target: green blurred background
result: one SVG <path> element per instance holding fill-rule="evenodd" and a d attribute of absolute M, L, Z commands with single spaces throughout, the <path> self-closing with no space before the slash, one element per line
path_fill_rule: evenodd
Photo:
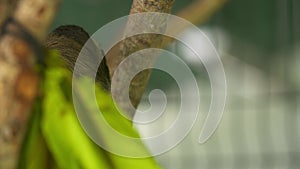
<path fill-rule="evenodd" d="M 226 168 L 235 168 L 240 169 L 245 168 L 283 168 L 300 168 L 300 47 L 299 43 L 300 37 L 300 0 L 254 0 L 250 1 L 242 0 L 229 0 L 222 9 L 218 11 L 204 24 L 199 25 L 200 29 L 209 36 L 216 47 L 222 59 L 227 77 L 228 89 L 227 103 L 223 119 L 217 131 L 207 143 L 201 145 L 197 142 L 201 127 L 210 102 L 210 86 L 206 71 L 201 64 L 192 64 L 193 60 L 179 42 L 175 42 L 167 48 L 186 60 L 195 74 L 200 87 L 202 103 L 201 115 L 189 136 L 175 148 L 168 152 L 157 157 L 158 162 L 167 169 L 194 169 L 205 168 L 209 169 Z M 107 23 L 129 13 L 132 1 L 128 0 L 65 0 L 51 29 L 64 24 L 74 24 L 81 25 L 91 34 Z M 168 106 L 166 110 L 167 116 L 154 123 L 158 126 L 154 129 L 136 125 L 140 132 L 146 135 L 158 131 L 167 126 L 176 114 L 174 110 L 178 101 L 179 94 L 174 80 L 170 76 L 154 70 L 148 90 L 158 87 L 162 87 L 168 96 Z M 176 0 L 172 14 L 185 8 L 193 0 Z M 146 92 L 140 108 L 149 106 Z M 183 35 L 193 35 L 193 33 L 186 30 Z"/>

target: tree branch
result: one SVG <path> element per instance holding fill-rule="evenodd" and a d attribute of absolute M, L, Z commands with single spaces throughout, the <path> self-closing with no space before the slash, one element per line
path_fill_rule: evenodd
<path fill-rule="evenodd" d="M 113 52 L 108 54 L 107 57 L 110 69 L 111 77 L 117 67 L 126 57 L 135 52 L 143 49 L 152 48 L 160 48 L 162 43 L 162 37 L 164 37 L 160 35 L 148 34 L 144 34 L 127 38 L 122 42 L 119 45 L 117 49 L 116 48 L 112 50 Z M 174 0 L 166 0 L 162 1 L 150 0 L 134 0 L 132 6 L 130 14 L 140 13 L 145 12 L 153 12 L 170 13 Z M 129 90 L 129 96 L 132 104 L 136 109 L 143 94 L 151 73 L 150 69 L 140 72 L 132 81 Z M 117 87 L 112 94 L 117 96 L 115 98 L 120 107 L 124 109 L 124 110 L 131 119 L 134 114 L 134 110 L 131 109 L 131 105 L 128 105 L 127 98 L 123 88 Z M 135 20 L 129 17 L 124 36 L 126 37 L 138 29 L 143 22 L 142 18 Z M 155 57 L 144 57 L 141 55 L 143 58 L 142 64 L 145 66 L 154 64 Z M 125 72 L 122 76 L 116 76 L 119 77 L 116 81 L 117 84 L 121 84 L 126 83 L 123 79 L 128 79 Z M 128 70 L 141 66 L 134 63 L 129 64 L 125 65 L 124 70 Z M 155 29 L 162 30 L 166 29 L 166 24 L 158 25 Z"/>
<path fill-rule="evenodd" d="M 11 20 L 4 25 L 3 31 L 5 31 L 0 40 L 0 148 L 0 168 L 13 169 L 17 167 L 22 142 L 30 114 L 30 110 L 37 93 L 39 77 L 35 69 L 35 58 L 44 56 L 35 56 L 39 53 L 36 51 L 38 42 L 44 41 L 49 26 L 52 22 L 55 13 L 59 4 L 59 0 L 53 0 L 49 1 L 45 0 L 20 0 Z M 33 45 L 32 41 L 36 41 L 36 45 Z"/>
<path fill-rule="evenodd" d="M 124 41 L 115 46 L 110 52 L 106 55 L 110 72 L 111 77 L 112 77 L 118 65 L 129 55 L 139 50 L 150 48 L 162 48 L 166 46 L 175 39 L 159 36 L 158 35 L 148 34 L 128 38 Z M 188 6 L 181 11 L 179 11 L 176 15 L 180 17 L 184 18 L 195 24 L 200 24 L 204 22 L 217 10 L 224 5 L 227 0 L 196 0 Z M 145 12 L 157 12 L 170 13 L 172 6 L 174 1 L 159 1 L 159 2 L 152 0 L 134 0 L 132 5 L 131 14 Z M 130 100 L 134 107 L 137 108 L 149 79 L 152 70 L 145 70 L 137 75 L 132 81 L 129 91 Z M 130 117 L 134 116 L 134 112 L 126 102 L 127 98 L 121 96 L 126 96 L 126 94 L 122 94 L 124 89 L 120 88 L 121 89 L 116 89 L 115 94 L 119 105 L 128 112 Z M 130 22 L 130 18 L 125 32 L 125 36 L 136 29 L 142 21 L 136 21 Z M 184 26 L 180 27 L 175 23 L 168 23 L 168 27 L 177 34 L 184 30 L 186 28 Z M 152 65 L 155 61 L 155 57 L 144 57 L 144 62 L 148 62 L 145 64 Z M 125 79 L 126 74 L 122 74 L 121 79 L 117 79 L 118 83 L 122 83 L 122 79 Z M 138 66 L 140 65 L 128 64 L 128 69 L 133 66 Z M 175 26 L 171 26 L 174 24 Z M 162 27 L 158 28 L 161 29 Z"/>

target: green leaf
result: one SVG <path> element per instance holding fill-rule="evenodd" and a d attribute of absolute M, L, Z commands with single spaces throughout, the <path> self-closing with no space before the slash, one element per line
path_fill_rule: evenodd
<path fill-rule="evenodd" d="M 42 102 L 38 101 L 34 104 L 32 112 L 32 117 L 29 122 L 28 131 L 25 136 L 20 157 L 18 169 L 38 169 L 47 168 L 49 156 L 48 150 L 46 146 L 45 142 L 40 130 L 41 108 L 41 103 Z"/>
<path fill-rule="evenodd" d="M 110 168 L 105 160 L 103 153 L 99 152 L 98 148 L 87 136 L 81 127 L 76 117 L 73 106 L 72 101 L 65 93 L 71 93 L 71 73 L 63 66 L 60 67 L 53 63 L 56 61 L 58 56 L 53 53 L 50 57 L 54 59 L 49 61 L 50 63 L 45 71 L 44 88 L 43 110 L 42 125 L 42 130 L 49 148 L 60 168 L 65 169 L 85 169 L 106 168 Z M 60 84 L 64 83 L 64 85 Z"/>
<path fill-rule="evenodd" d="M 45 71 L 45 78 L 43 84 L 44 96 L 43 101 L 42 131 L 50 151 L 53 155 L 56 162 L 61 169 L 122 169 L 126 168 L 161 169 L 153 158 L 139 158 L 141 159 L 123 157 L 107 152 L 94 143 L 87 135 L 84 131 L 77 118 L 74 108 L 72 98 L 72 91 L 71 74 L 64 65 L 60 64 L 59 56 L 55 53 L 52 53 L 47 60 L 47 68 Z M 85 92 L 86 87 L 94 85 L 91 79 L 85 78 L 80 78 L 75 81 L 76 92 L 79 97 L 77 101 L 80 102 L 81 109 L 85 111 L 86 118 L 90 120 L 91 124 L 94 128 L 97 135 L 107 146 L 114 148 L 124 148 L 138 154 L 149 155 L 148 150 L 141 141 L 133 143 L 129 142 L 120 142 L 115 138 L 105 124 L 107 124 L 120 133 L 132 137 L 139 138 L 138 132 L 133 128 L 132 123 L 121 115 L 117 110 L 114 105 L 111 95 L 106 92 L 96 85 L 95 93 Z M 93 105 L 95 94 L 96 96 L 97 107 Z M 102 112 L 98 114 L 98 105 Z M 101 121 L 101 116 L 105 118 L 105 122 Z"/>

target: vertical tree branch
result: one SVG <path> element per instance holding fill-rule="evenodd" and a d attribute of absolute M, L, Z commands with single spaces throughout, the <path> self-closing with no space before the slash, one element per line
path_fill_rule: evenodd
<path fill-rule="evenodd" d="M 11 20 L 5 24 L 3 30 L 5 30 L 0 40 L 0 148 L 0 168 L 13 169 L 17 167 L 22 142 L 30 114 L 30 110 L 33 102 L 37 94 L 38 84 L 39 79 L 34 67 L 36 56 L 39 53 L 35 50 L 38 49 L 37 44 L 45 39 L 48 28 L 52 21 L 60 0 L 20 0 Z M 32 40 L 38 42 L 33 45 Z M 29 35 L 31 38 L 27 39 Z"/>
<path fill-rule="evenodd" d="M 162 44 L 162 36 L 154 34 L 144 34 L 126 38 L 123 42 L 121 42 L 119 50 L 115 53 L 108 55 L 107 59 L 110 64 L 109 64 L 111 75 L 113 74 L 117 66 L 128 56 L 133 53 L 143 49 L 152 48 L 160 48 Z M 165 0 L 161 1 L 153 0 L 134 0 L 132 6 L 130 14 L 140 13 L 147 12 L 151 12 L 170 13 L 174 0 Z M 151 73 L 150 69 L 144 70 L 146 71 L 141 72 L 132 80 L 129 91 L 129 95 L 132 105 L 137 108 L 143 94 Z M 128 104 L 126 94 L 121 94 L 124 92 L 123 88 L 117 88 L 114 94 L 117 96 L 117 103 L 127 112 L 129 117 L 133 117 L 134 112 Z M 143 23 L 142 18 L 135 20 L 129 17 L 129 18 L 125 32 L 125 37 L 134 32 L 139 28 L 141 23 Z M 141 55 L 143 58 L 142 64 L 147 65 L 151 65 L 155 62 L 155 57 L 147 56 L 144 57 Z M 133 66 L 136 67 L 141 66 L 134 63 L 126 64 L 125 70 L 130 70 Z M 166 29 L 166 24 L 162 24 L 160 25 L 156 25 L 155 29 L 162 30 Z M 116 83 L 124 83 L 124 79 L 128 79 L 125 77 L 119 77 Z M 126 73 L 123 75 L 126 76 Z"/>

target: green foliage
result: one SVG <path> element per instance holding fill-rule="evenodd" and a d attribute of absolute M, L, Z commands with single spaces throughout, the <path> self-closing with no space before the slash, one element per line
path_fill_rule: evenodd
<path fill-rule="evenodd" d="M 43 133 L 50 150 L 59 166 L 64 169 L 78 169 L 83 168 L 87 169 L 104 168 L 109 168 L 106 163 L 97 151 L 97 147 L 92 142 L 85 134 L 77 120 L 73 107 L 72 101 L 70 97 L 67 96 L 71 94 L 71 73 L 63 66 L 55 66 L 48 65 L 46 72 L 45 70 L 44 93 L 43 106 L 42 129 Z M 54 59 L 47 61 L 52 64 L 56 62 L 57 55 L 53 54 L 50 57 Z"/>
<path fill-rule="evenodd" d="M 41 111 L 41 102 L 37 101 L 34 106 L 32 114 L 33 114 L 28 126 L 29 130 L 25 138 L 25 140 L 22 147 L 23 147 L 20 158 L 21 159 L 18 168 L 21 169 L 42 169 L 47 168 L 47 163 L 49 156 L 48 150 L 43 137 L 41 133 L 40 127 Z"/>
<path fill-rule="evenodd" d="M 153 158 L 146 158 L 138 159 L 122 157 L 108 152 L 104 150 L 97 145 L 86 135 L 77 118 L 72 101 L 72 75 L 63 64 L 58 54 L 52 51 L 47 58 L 47 67 L 44 73 L 44 78 L 42 85 L 43 96 L 38 102 L 37 106 L 41 112 L 35 113 L 33 123 L 27 136 L 22 161 L 22 168 L 31 169 L 47 168 L 44 160 L 44 167 L 40 164 L 35 167 L 29 166 L 30 161 L 44 156 L 35 153 L 40 150 L 40 146 L 37 141 L 41 139 L 45 139 L 46 145 L 54 159 L 54 161 L 60 169 L 128 169 L 134 168 L 153 169 L 161 169 Z M 136 144 L 127 144 L 121 143 L 111 137 L 111 135 L 105 128 L 99 120 L 99 114 L 95 113 L 90 96 L 84 92 L 84 87 L 93 83 L 89 78 L 80 78 L 76 86 L 76 90 L 80 96 L 80 100 L 88 118 L 93 119 L 93 124 L 96 128 L 96 131 L 100 131 L 99 136 L 104 142 L 110 146 L 125 147 L 130 151 L 136 152 L 139 154 L 149 154 L 142 142 Z M 132 137 L 139 137 L 138 133 L 132 126 L 131 122 L 119 114 L 110 95 L 98 86 L 96 86 L 96 91 L 97 101 L 104 117 L 109 125 L 122 134 Z M 44 151 L 44 155 L 48 154 Z"/>

